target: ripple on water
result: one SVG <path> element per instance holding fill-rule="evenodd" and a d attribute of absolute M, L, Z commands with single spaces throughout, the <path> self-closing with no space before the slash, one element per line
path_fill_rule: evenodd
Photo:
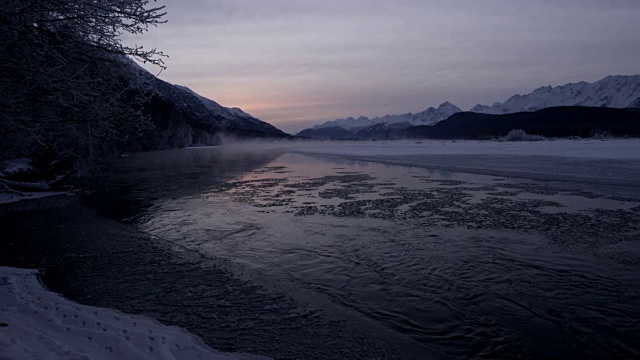
<path fill-rule="evenodd" d="M 640 332 L 638 301 L 638 237 L 640 225 L 638 199 L 621 198 L 575 188 L 570 183 L 559 187 L 535 181 L 449 173 L 367 163 L 343 162 L 286 154 L 262 168 L 214 185 L 195 195 L 176 199 L 153 199 L 153 206 L 137 219 L 140 227 L 166 240 L 201 252 L 208 256 L 233 260 L 258 283 L 268 278 L 286 288 L 291 297 L 307 302 L 314 296 L 371 320 L 389 330 L 458 357 L 541 357 L 558 356 L 629 357 L 640 356 L 636 335 Z M 320 305 L 320 315 L 334 310 Z"/>

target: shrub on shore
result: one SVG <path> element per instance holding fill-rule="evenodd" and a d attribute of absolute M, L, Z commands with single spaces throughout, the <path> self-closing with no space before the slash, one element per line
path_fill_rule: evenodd
<path fill-rule="evenodd" d="M 544 136 L 528 134 L 522 129 L 513 129 L 507 133 L 504 137 L 500 138 L 500 140 L 505 141 L 538 141 L 547 140 Z"/>

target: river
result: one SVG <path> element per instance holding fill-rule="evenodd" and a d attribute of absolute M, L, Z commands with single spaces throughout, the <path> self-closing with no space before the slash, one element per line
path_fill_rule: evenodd
<path fill-rule="evenodd" d="M 105 214 L 138 227 L 181 255 L 188 251 L 273 294 L 281 294 L 305 309 L 300 316 L 314 317 L 347 324 L 365 337 L 404 344 L 408 356 L 427 354 L 460 357 L 634 357 L 640 355 L 636 335 L 640 333 L 638 237 L 640 226 L 640 199 L 607 194 L 606 188 L 589 189 L 567 182 L 549 182 L 453 172 L 273 151 L 255 152 L 209 148 L 138 154 L 124 160 L 110 179 L 103 198 Z M 254 328 L 256 333 L 269 329 Z"/>

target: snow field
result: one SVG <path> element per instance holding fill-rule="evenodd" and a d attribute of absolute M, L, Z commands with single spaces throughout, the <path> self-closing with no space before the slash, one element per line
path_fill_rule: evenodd
<path fill-rule="evenodd" d="M 618 139 L 604 140 L 582 139 L 576 140 L 562 139 L 556 140 L 528 142 L 456 140 L 376 141 L 333 141 L 301 142 L 296 146 L 289 147 L 297 152 L 316 153 L 339 155 L 372 156 L 436 155 L 532 155 L 603 159 L 640 159 L 640 139 Z"/>
<path fill-rule="evenodd" d="M 267 359 L 252 355 L 219 353 L 204 345 L 200 339 L 177 327 L 163 325 L 153 319 L 141 316 L 124 314 L 114 310 L 97 308 L 74 303 L 55 293 L 49 292 L 42 286 L 37 277 L 37 271 L 4 267 L 0 267 L 0 351 L 3 359 L 210 359 L 221 360 L 244 359 Z"/>

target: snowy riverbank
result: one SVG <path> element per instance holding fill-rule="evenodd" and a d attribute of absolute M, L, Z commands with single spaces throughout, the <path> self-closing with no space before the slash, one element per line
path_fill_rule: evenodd
<path fill-rule="evenodd" d="M 410 141 L 405 140 L 393 141 L 320 141 L 300 142 L 290 148 L 300 152 L 342 155 L 371 156 L 439 155 L 527 155 L 606 159 L 640 159 L 640 139 L 610 139 L 606 140 L 586 139 L 562 139 L 542 141 L 486 141 L 464 140 L 432 140 Z"/>
<path fill-rule="evenodd" d="M 289 146 L 285 150 L 297 153 L 345 158 L 353 160 L 370 161 L 396 165 L 419 167 L 445 171 L 556 181 L 567 181 L 606 185 L 640 186 L 640 139 L 617 139 L 603 140 L 583 139 L 575 140 L 563 139 L 556 140 L 529 142 L 469 141 L 439 141 L 435 140 L 415 141 L 327 142 L 300 143 L 295 146 Z"/>
<path fill-rule="evenodd" d="M 35 270 L 0 267 L 0 351 L 3 359 L 221 359 L 267 359 L 251 355 L 219 353 L 204 345 L 202 341 L 181 328 L 166 326 L 150 318 L 124 314 L 114 310 L 91 307 L 72 302 L 55 293 L 46 290 L 39 281 Z"/>

